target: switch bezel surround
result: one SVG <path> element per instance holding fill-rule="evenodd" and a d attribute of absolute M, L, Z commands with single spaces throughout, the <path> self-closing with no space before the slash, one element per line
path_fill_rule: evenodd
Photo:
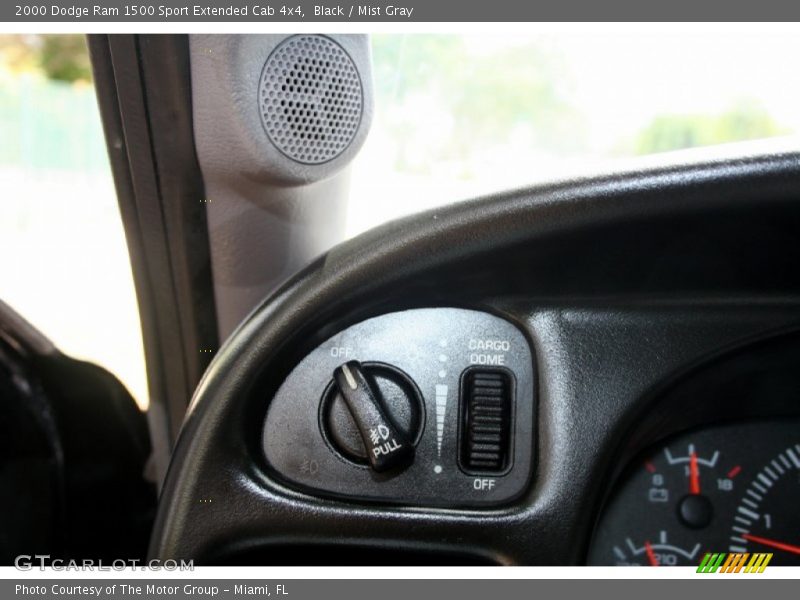
<path fill-rule="evenodd" d="M 487 312 L 457 308 L 421 308 L 385 314 L 355 324 L 326 340 L 297 364 L 269 402 L 260 440 L 269 472 L 288 487 L 313 495 L 397 505 L 460 508 L 500 506 L 511 502 L 527 491 L 535 466 L 536 412 L 534 355 L 527 337 L 513 323 Z M 413 463 L 402 470 L 378 473 L 348 460 L 332 450 L 320 427 L 320 403 L 336 367 L 349 360 L 392 365 L 407 375 L 421 392 L 426 416 Z M 459 433 L 461 377 L 465 369 L 482 360 L 496 360 L 513 373 L 516 391 L 512 431 L 513 449 L 508 473 L 476 475 L 464 473 L 459 465 Z M 439 455 L 436 398 L 437 385 L 444 389 L 444 422 Z M 501 339 L 506 350 L 495 352 L 470 350 L 470 344 Z"/>

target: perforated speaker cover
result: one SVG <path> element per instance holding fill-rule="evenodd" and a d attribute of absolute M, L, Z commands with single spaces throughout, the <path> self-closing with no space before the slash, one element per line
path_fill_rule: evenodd
<path fill-rule="evenodd" d="M 263 69 L 259 87 L 260 112 L 262 123 L 269 138 L 280 151 L 290 158 L 306 164 L 319 164 L 334 159 L 350 144 L 358 130 L 362 115 L 363 99 L 362 83 L 353 61 L 344 49 L 331 39 L 318 35 L 297 35 L 289 38 L 277 46 L 267 60 Z"/>

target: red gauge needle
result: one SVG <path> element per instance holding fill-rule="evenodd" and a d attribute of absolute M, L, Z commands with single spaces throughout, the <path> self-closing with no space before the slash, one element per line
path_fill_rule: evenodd
<path fill-rule="evenodd" d="M 652 546 L 650 542 L 646 540 L 644 543 L 647 559 L 651 566 L 659 566 L 659 563 Z"/>
<path fill-rule="evenodd" d="M 742 534 L 741 537 L 749 541 L 762 545 L 791 553 L 800 555 L 800 546 L 793 545 L 762 537 L 746 534 Z"/>
<path fill-rule="evenodd" d="M 701 494 L 700 483 L 698 461 L 696 452 L 692 452 L 690 455 L 689 466 L 689 493 L 693 495 L 697 495 Z"/>

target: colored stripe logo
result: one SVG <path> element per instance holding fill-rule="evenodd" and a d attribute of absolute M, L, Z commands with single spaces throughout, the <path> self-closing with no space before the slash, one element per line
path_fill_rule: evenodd
<path fill-rule="evenodd" d="M 706 553 L 697 569 L 697 573 L 715 573 L 719 571 L 721 573 L 763 573 L 772 558 L 773 553 Z"/>

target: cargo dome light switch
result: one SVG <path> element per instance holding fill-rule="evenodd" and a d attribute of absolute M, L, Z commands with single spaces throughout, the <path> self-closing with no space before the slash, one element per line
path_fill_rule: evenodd
<path fill-rule="evenodd" d="M 462 385 L 460 405 L 460 467 L 467 473 L 503 474 L 511 467 L 514 402 L 514 386 L 513 377 L 507 369 L 499 368 L 470 367 L 462 374 Z"/>

